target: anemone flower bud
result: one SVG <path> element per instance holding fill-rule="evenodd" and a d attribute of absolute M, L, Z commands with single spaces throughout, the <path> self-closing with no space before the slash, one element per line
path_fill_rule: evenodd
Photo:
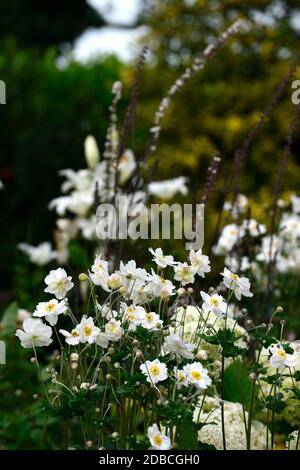
<path fill-rule="evenodd" d="M 88 167 L 93 171 L 96 167 L 100 159 L 100 155 L 96 140 L 95 139 L 92 135 L 88 135 L 90 136 L 87 136 L 84 142 L 84 144 L 85 156 Z"/>

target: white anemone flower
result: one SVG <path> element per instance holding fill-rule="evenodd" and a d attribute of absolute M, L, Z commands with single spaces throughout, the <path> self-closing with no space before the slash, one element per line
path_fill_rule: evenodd
<path fill-rule="evenodd" d="M 174 267 L 175 276 L 174 277 L 175 280 L 180 281 L 183 286 L 184 286 L 190 283 L 194 283 L 194 277 L 196 273 L 196 268 L 193 266 L 187 265 L 189 264 L 185 262 L 183 263 L 179 262 L 177 266 Z"/>
<path fill-rule="evenodd" d="M 176 367 L 174 367 L 174 372 L 177 383 L 177 388 L 179 389 L 184 386 L 188 386 L 189 384 L 188 378 L 186 373 L 183 369 L 179 369 Z"/>
<path fill-rule="evenodd" d="M 224 283 L 227 288 L 233 290 L 235 295 L 238 300 L 241 300 L 242 295 L 246 297 L 252 297 L 253 295 L 254 294 L 250 292 L 250 289 L 251 285 L 249 279 L 245 277 L 240 277 L 236 274 L 232 273 L 230 270 L 225 267 L 223 272 L 220 274 L 224 277 L 223 278 Z"/>
<path fill-rule="evenodd" d="M 203 390 L 207 389 L 211 384 L 212 382 L 209 376 L 208 375 L 208 370 L 203 367 L 201 363 L 197 362 L 193 362 L 195 363 L 184 365 L 183 369 L 186 374 L 188 378 L 189 383 L 196 386 L 198 389 Z"/>
<path fill-rule="evenodd" d="M 122 327 L 121 326 L 121 322 L 117 320 L 113 319 L 111 319 L 105 326 L 105 332 L 108 339 L 115 342 L 119 340 L 122 336 L 124 331 Z"/>
<path fill-rule="evenodd" d="M 83 317 L 81 321 L 77 326 L 78 331 L 80 335 L 80 342 L 83 343 L 87 343 L 91 344 L 95 342 L 97 337 L 100 333 L 100 329 L 94 325 L 93 318 L 91 317 L 87 318 Z"/>
<path fill-rule="evenodd" d="M 52 337 L 52 331 L 51 327 L 47 326 L 39 319 L 29 319 L 25 319 L 23 323 L 23 330 L 19 329 L 16 332 L 16 336 L 21 340 L 21 345 L 25 348 L 31 348 L 47 346 L 52 343 L 51 335 Z"/>
<path fill-rule="evenodd" d="M 58 320 L 58 316 L 63 313 L 67 311 L 68 305 L 65 299 L 61 300 L 59 303 L 57 299 L 52 299 L 47 302 L 40 302 L 33 313 L 33 316 L 40 317 L 45 317 L 46 321 L 52 326 L 56 325 Z"/>
<path fill-rule="evenodd" d="M 173 352 L 187 359 L 192 359 L 194 356 L 193 352 L 195 348 L 195 345 L 189 343 L 185 343 L 180 337 L 179 335 L 175 334 L 171 334 L 165 338 L 165 341 L 163 346 L 166 351 Z"/>
<path fill-rule="evenodd" d="M 210 261 L 208 256 L 202 254 L 202 248 L 197 251 L 191 250 L 189 256 L 191 264 L 196 270 L 196 274 L 197 274 L 202 277 L 205 277 L 205 274 L 210 272 L 211 270 Z"/>
<path fill-rule="evenodd" d="M 145 309 L 141 306 L 132 305 L 128 306 L 124 303 L 122 303 L 121 306 L 123 312 L 123 316 L 122 321 L 127 323 L 129 324 L 128 329 L 130 331 L 135 331 L 137 326 L 142 324 L 143 320 L 145 319 L 146 313 Z"/>
<path fill-rule="evenodd" d="M 159 316 L 159 315 L 154 312 L 146 312 L 144 317 L 142 321 L 141 322 L 141 326 L 145 328 L 145 329 L 152 330 L 156 331 L 162 327 L 163 323 Z"/>
<path fill-rule="evenodd" d="M 207 312 L 212 312 L 219 317 L 225 315 L 227 310 L 227 304 L 222 296 L 217 294 L 210 295 L 202 291 L 201 292 L 201 296 L 204 302 L 203 301 L 202 308 Z"/>
<path fill-rule="evenodd" d="M 279 344 L 272 345 L 269 349 L 270 354 L 271 352 L 270 363 L 271 367 L 278 369 L 281 369 L 285 367 L 294 367 L 296 363 L 296 353 L 290 354 L 286 352 L 282 344 L 278 343 Z"/>
<path fill-rule="evenodd" d="M 67 344 L 74 346 L 79 344 L 80 342 L 80 333 L 78 329 L 78 327 L 76 327 L 69 332 L 63 329 L 60 329 L 59 332 L 61 334 L 66 338 L 65 340 Z"/>
<path fill-rule="evenodd" d="M 51 294 L 55 295 L 57 299 L 63 299 L 66 295 L 68 291 L 72 289 L 74 285 L 72 281 L 72 277 L 67 275 L 66 271 L 62 267 L 55 270 L 51 270 L 49 274 L 45 278 L 45 283 L 48 285 L 44 291 Z"/>
<path fill-rule="evenodd" d="M 140 369 L 142 372 L 147 378 L 147 382 L 154 384 L 165 380 L 168 378 L 167 365 L 161 362 L 157 359 L 153 360 L 155 361 L 147 361 L 141 365 L 140 364 Z"/>
<path fill-rule="evenodd" d="M 150 441 L 152 448 L 156 450 L 170 450 L 171 448 L 171 442 L 169 437 L 168 437 L 160 431 L 157 425 L 158 424 L 154 424 L 148 428 L 148 430 L 147 435 Z"/>
<path fill-rule="evenodd" d="M 168 266 L 173 266 L 175 263 L 174 259 L 172 255 L 164 255 L 162 249 L 160 248 L 158 248 L 155 250 L 151 248 L 150 247 L 149 251 L 153 256 L 152 260 L 160 267 L 162 268 L 166 268 Z"/>

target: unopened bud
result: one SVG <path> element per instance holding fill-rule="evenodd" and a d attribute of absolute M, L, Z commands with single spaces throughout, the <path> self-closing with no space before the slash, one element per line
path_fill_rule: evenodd
<path fill-rule="evenodd" d="M 86 273 L 80 273 L 78 277 L 80 281 L 83 281 L 81 282 L 88 280 L 88 277 Z"/>

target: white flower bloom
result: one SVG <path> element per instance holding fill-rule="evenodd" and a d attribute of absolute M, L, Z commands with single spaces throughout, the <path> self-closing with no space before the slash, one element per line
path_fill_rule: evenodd
<path fill-rule="evenodd" d="M 101 332 L 97 335 L 95 343 L 99 346 L 105 349 L 108 347 L 109 343 L 109 339 L 107 334 L 102 332 Z"/>
<path fill-rule="evenodd" d="M 208 256 L 202 254 L 202 248 L 197 251 L 191 250 L 189 256 L 191 264 L 196 270 L 196 274 L 197 274 L 202 277 L 205 277 L 205 274 L 211 271 L 210 261 Z"/>
<path fill-rule="evenodd" d="M 63 193 L 66 193 L 73 189 L 78 192 L 92 191 L 92 173 L 87 169 L 83 169 L 76 171 L 72 169 L 64 169 L 59 172 L 59 176 L 64 176 L 66 179 L 61 188 Z"/>
<path fill-rule="evenodd" d="M 175 264 L 173 256 L 169 255 L 164 255 L 162 249 L 160 248 L 156 248 L 158 249 L 154 250 L 151 248 L 150 247 L 149 251 L 153 256 L 153 260 L 158 266 L 162 268 L 166 268 L 168 266 L 172 266 Z"/>
<path fill-rule="evenodd" d="M 57 299 L 63 299 L 66 295 L 68 291 L 72 289 L 74 285 L 72 281 L 72 277 L 67 275 L 66 271 L 62 267 L 55 270 L 51 270 L 49 274 L 45 278 L 45 283 L 48 285 L 44 291 L 51 294 L 55 295 Z"/>
<path fill-rule="evenodd" d="M 124 329 L 121 327 L 121 322 L 117 320 L 113 319 L 111 319 L 105 326 L 105 331 L 107 338 L 111 341 L 117 341 L 122 337 Z"/>
<path fill-rule="evenodd" d="M 109 292 L 110 290 L 108 286 L 108 280 L 109 276 L 108 267 L 108 262 L 102 259 L 100 255 L 96 255 L 96 257 L 94 263 L 91 268 L 91 272 L 89 274 L 90 278 L 95 285 L 100 286 L 106 291 Z"/>
<path fill-rule="evenodd" d="M 212 382 L 209 376 L 208 375 L 208 370 L 204 368 L 203 367 L 200 362 L 194 362 L 194 363 L 184 366 L 183 369 L 187 376 L 189 383 L 196 386 L 198 389 L 202 390 L 206 389 L 210 386 Z"/>
<path fill-rule="evenodd" d="M 223 272 L 220 274 L 223 276 L 223 280 L 226 287 L 233 290 L 237 299 L 240 300 L 242 295 L 246 297 L 252 297 L 253 295 L 250 291 L 251 284 L 250 283 L 249 279 L 245 277 L 240 277 L 236 274 L 232 273 L 230 270 L 225 267 Z"/>
<path fill-rule="evenodd" d="M 76 345 L 78 345 L 80 342 L 80 333 L 77 325 L 77 327 L 71 330 L 71 332 L 69 332 L 63 329 L 60 329 L 59 332 L 60 333 L 66 338 L 66 343 L 73 346 Z"/>
<path fill-rule="evenodd" d="M 106 303 L 101 306 L 98 302 L 97 306 L 102 318 L 106 318 L 104 319 L 109 320 L 116 317 L 117 316 L 117 312 L 116 311 L 111 309 L 109 304 L 107 303 Z"/>
<path fill-rule="evenodd" d="M 278 343 L 279 344 L 273 345 L 269 348 L 269 352 L 271 353 L 270 362 L 271 367 L 279 369 L 281 369 L 285 367 L 294 367 L 296 362 L 296 353 L 290 354 L 285 352 L 284 348 L 283 348 L 282 344 Z"/>
<path fill-rule="evenodd" d="M 242 257 L 240 261 L 236 258 L 233 256 L 226 256 L 224 263 L 228 269 L 235 272 L 239 271 L 243 272 L 248 270 L 252 267 L 251 266 L 249 259 L 247 256 Z"/>
<path fill-rule="evenodd" d="M 262 239 L 262 243 L 261 250 L 256 257 L 257 261 L 262 261 L 268 264 L 271 260 L 274 261 L 280 249 L 281 249 L 282 241 L 280 238 L 274 235 L 273 237 L 267 236 L 266 236 Z"/>
<path fill-rule="evenodd" d="M 187 182 L 187 178 L 182 176 L 177 178 L 173 179 L 156 182 L 151 182 L 148 186 L 148 190 L 150 195 L 167 200 L 172 198 L 178 193 L 185 195 L 189 192 L 186 184 Z"/>
<path fill-rule="evenodd" d="M 300 197 L 298 197 L 294 194 L 292 194 L 290 198 L 292 206 L 292 209 L 294 213 L 299 214 L 300 212 Z"/>
<path fill-rule="evenodd" d="M 238 194 L 234 205 L 233 207 L 231 202 L 226 202 L 224 205 L 224 210 L 227 211 L 232 211 L 232 215 L 233 217 L 237 217 L 239 213 L 244 213 L 246 210 L 248 206 L 248 199 L 245 195 L 241 194 Z"/>
<path fill-rule="evenodd" d="M 97 337 L 100 333 L 100 329 L 94 325 L 93 318 L 91 317 L 87 318 L 83 317 L 81 321 L 77 326 L 78 331 L 80 335 L 80 342 L 83 343 L 87 343 L 91 344 L 95 342 Z"/>
<path fill-rule="evenodd" d="M 156 450 L 170 450 L 171 448 L 171 443 L 170 439 L 166 435 L 161 432 L 156 424 L 151 425 L 148 429 L 147 435 L 150 441 L 152 448 Z"/>
<path fill-rule="evenodd" d="M 148 275 L 146 271 L 144 269 L 136 267 L 136 263 L 134 260 L 130 260 L 125 265 L 121 260 L 120 265 L 120 273 L 122 277 L 128 280 L 137 280 L 137 279 L 145 281 L 148 279 Z"/>
<path fill-rule="evenodd" d="M 95 215 L 93 215 L 89 218 L 83 218 L 79 217 L 75 219 L 77 225 L 81 232 L 83 237 L 87 240 L 94 240 L 96 237 L 97 219 Z"/>
<path fill-rule="evenodd" d="M 88 166 L 91 170 L 95 169 L 99 161 L 100 157 L 100 155 L 97 143 L 95 139 L 92 135 L 88 135 L 90 136 L 87 136 L 84 142 L 84 148 L 86 161 Z"/>
<path fill-rule="evenodd" d="M 254 219 L 248 219 L 250 220 L 245 220 L 243 224 L 243 228 L 249 232 L 249 233 L 252 237 L 256 237 L 262 235 L 264 235 L 266 232 L 266 227 L 264 224 L 260 224 L 259 222 Z"/>
<path fill-rule="evenodd" d="M 107 283 L 109 288 L 113 290 L 118 290 L 122 285 L 122 278 L 120 274 L 116 272 L 115 272 L 108 277 Z"/>
<path fill-rule="evenodd" d="M 280 231 L 282 236 L 290 241 L 296 241 L 300 236 L 300 217 L 297 215 L 284 214 L 280 223 Z"/>
<path fill-rule="evenodd" d="M 46 321 L 48 321 L 51 326 L 57 325 L 58 317 L 59 315 L 67 311 L 68 307 L 66 300 L 64 299 L 59 302 L 57 299 L 52 299 L 47 302 L 40 302 L 33 313 L 33 316 L 40 317 L 45 317 Z"/>
<path fill-rule="evenodd" d="M 159 316 L 159 315 L 154 312 L 147 312 L 141 322 L 141 326 L 149 330 L 156 330 L 160 329 L 163 323 Z"/>
<path fill-rule="evenodd" d="M 119 159 L 118 161 L 119 181 L 121 185 L 125 183 L 132 175 L 136 168 L 136 163 L 134 154 L 131 150 L 127 149 Z"/>
<path fill-rule="evenodd" d="M 139 325 L 141 325 L 146 316 L 146 312 L 144 308 L 140 306 L 136 306 L 134 305 L 128 306 L 124 303 L 121 303 L 121 307 L 123 312 L 123 316 L 122 321 L 127 323 L 127 321 L 129 325 L 128 330 L 131 331 L 135 331 L 136 327 Z"/>
<path fill-rule="evenodd" d="M 188 378 L 186 373 L 183 369 L 179 369 L 176 367 L 174 367 L 174 371 L 175 377 L 177 381 L 177 388 L 179 389 L 184 386 L 188 386 L 189 385 Z"/>
<path fill-rule="evenodd" d="M 21 251 L 28 255 L 31 262 L 39 266 L 44 266 L 52 261 L 57 258 L 57 253 L 52 248 L 51 243 L 47 242 L 44 242 L 35 247 L 30 245 L 26 243 L 21 243 L 17 246 Z"/>
<path fill-rule="evenodd" d="M 23 324 L 24 320 L 32 317 L 32 313 L 25 309 L 18 309 L 17 314 L 17 321 L 19 324 Z"/>
<path fill-rule="evenodd" d="M 19 329 L 16 332 L 16 336 L 21 340 L 21 345 L 25 348 L 29 348 L 47 346 L 52 343 L 51 335 L 52 337 L 52 331 L 51 327 L 44 325 L 40 319 L 25 319 L 23 323 L 23 330 Z"/>
<path fill-rule="evenodd" d="M 193 266 L 188 265 L 185 261 L 184 263 L 179 262 L 177 266 L 174 267 L 175 276 L 174 277 L 175 280 L 180 281 L 183 286 L 184 286 L 190 283 L 194 283 L 194 277 L 196 272 L 196 268 Z"/>
<path fill-rule="evenodd" d="M 146 374 L 147 380 L 147 382 L 154 384 L 165 380 L 168 378 L 167 365 L 161 362 L 157 359 L 153 360 L 155 361 L 147 361 L 141 365 L 140 364 L 140 369 L 145 376 Z"/>
<path fill-rule="evenodd" d="M 224 227 L 222 231 L 221 235 L 215 248 L 215 253 L 219 255 L 225 254 L 231 251 L 238 240 L 244 236 L 245 232 L 244 228 L 235 224 L 229 224 Z"/>
<path fill-rule="evenodd" d="M 204 302 L 203 303 L 202 308 L 207 312 L 212 312 L 216 315 L 218 316 L 222 316 L 226 314 L 227 308 L 227 304 L 222 296 L 217 294 L 210 295 L 202 291 L 201 292 L 201 296 Z"/>
<path fill-rule="evenodd" d="M 156 274 L 152 269 L 151 276 L 149 276 L 149 280 L 146 286 L 146 290 L 151 296 L 165 298 L 169 297 L 174 294 L 175 287 L 170 280 L 165 279 L 160 276 Z"/>
<path fill-rule="evenodd" d="M 189 343 L 185 343 L 180 337 L 179 335 L 175 334 L 171 334 L 165 338 L 165 341 L 163 346 L 166 351 L 173 352 L 187 359 L 192 359 L 194 356 L 193 352 L 195 348 L 195 345 Z"/>

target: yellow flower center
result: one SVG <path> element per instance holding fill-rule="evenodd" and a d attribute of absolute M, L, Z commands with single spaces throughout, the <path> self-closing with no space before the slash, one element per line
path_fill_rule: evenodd
<path fill-rule="evenodd" d="M 156 365 L 152 365 L 150 368 L 150 373 L 154 376 L 160 375 L 159 374 L 160 372 L 160 368 Z"/>
<path fill-rule="evenodd" d="M 238 279 L 238 275 L 236 274 L 231 273 L 230 277 L 235 281 L 239 280 Z"/>
<path fill-rule="evenodd" d="M 146 314 L 146 318 L 148 321 L 152 321 L 153 319 L 153 317 L 152 312 L 151 314 L 150 312 Z"/>
<path fill-rule="evenodd" d="M 160 446 L 162 443 L 162 439 L 160 435 L 155 435 L 153 439 L 153 442 L 156 444 L 154 445 Z"/>
<path fill-rule="evenodd" d="M 180 382 L 184 382 L 186 377 L 185 376 L 182 372 L 179 372 L 178 374 L 178 378 Z"/>
<path fill-rule="evenodd" d="M 84 332 L 86 336 L 90 336 L 92 332 L 92 328 L 88 326 L 85 326 L 84 328 Z"/>
<path fill-rule="evenodd" d="M 277 352 L 277 355 L 283 358 L 287 357 L 286 356 L 286 353 L 282 350 L 280 348 Z"/>
<path fill-rule="evenodd" d="M 124 155 L 122 155 L 119 159 L 119 163 L 123 162 L 127 162 L 128 160 L 128 156 Z"/>
<path fill-rule="evenodd" d="M 211 305 L 215 306 L 216 308 L 219 304 L 219 303 L 218 299 L 214 298 L 211 298 L 210 301 Z"/>
<path fill-rule="evenodd" d="M 71 335 L 74 337 L 78 337 L 79 335 L 78 331 L 75 329 L 74 328 L 71 332 Z"/>
<path fill-rule="evenodd" d="M 50 303 L 48 304 L 47 304 L 45 308 L 47 310 L 45 311 L 51 312 L 55 309 L 55 305 L 54 303 Z"/>
<path fill-rule="evenodd" d="M 237 232 L 236 229 L 232 229 L 229 231 L 230 235 L 236 235 Z"/>
<path fill-rule="evenodd" d="M 197 380 L 201 380 L 202 376 L 200 372 L 198 371 L 192 371 L 191 375 L 193 379 L 199 381 Z"/>

